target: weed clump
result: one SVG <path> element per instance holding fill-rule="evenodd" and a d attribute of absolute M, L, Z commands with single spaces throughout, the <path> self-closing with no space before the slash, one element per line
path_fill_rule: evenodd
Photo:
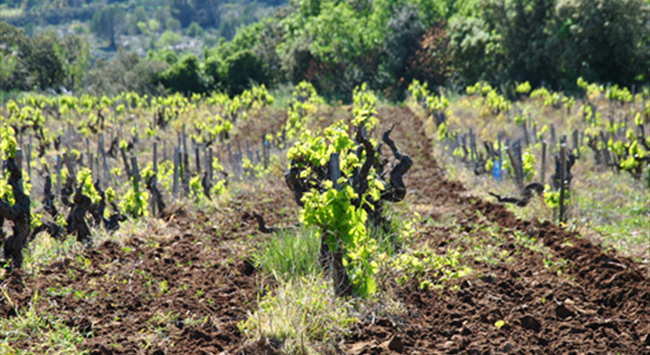
<path fill-rule="evenodd" d="M 320 277 L 306 277 L 281 284 L 275 292 L 269 292 L 260 300 L 257 310 L 244 322 L 239 324 L 239 328 L 247 337 L 252 338 L 256 337 L 269 339 L 273 343 L 278 344 L 282 352 L 288 354 L 313 354 L 322 353 L 316 348 L 341 342 L 349 327 L 358 321 L 353 315 L 349 304 L 335 295 L 331 283 Z"/>

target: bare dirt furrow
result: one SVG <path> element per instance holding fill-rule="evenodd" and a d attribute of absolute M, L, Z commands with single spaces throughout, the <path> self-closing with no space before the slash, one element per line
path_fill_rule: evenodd
<path fill-rule="evenodd" d="M 461 183 L 448 181 L 432 157 L 432 151 L 421 120 L 408 109 L 386 108 L 378 112 L 383 124 L 397 123 L 393 134 L 395 141 L 403 143 L 404 151 L 412 155 L 416 163 L 406 182 L 415 205 L 435 219 L 453 216 L 462 227 L 461 235 L 452 235 L 448 230 L 432 228 L 421 234 L 429 245 L 443 247 L 454 244 L 454 239 L 480 234 L 481 225 L 496 224 L 504 235 L 502 249 L 515 251 L 513 232 L 517 231 L 542 241 L 556 258 L 568 260 L 568 266 L 561 276 L 546 269 L 543 255 L 529 250 L 517 255 L 512 252 L 513 261 L 495 266 L 476 262 L 472 265 L 478 274 L 459 283 L 459 291 L 448 288 L 441 292 L 402 290 L 401 296 L 410 308 L 410 317 L 405 324 L 397 324 L 385 319 L 366 326 L 363 332 L 355 336 L 351 352 L 358 354 L 391 353 L 389 340 L 394 336 L 400 337 L 406 353 L 437 354 L 484 354 L 503 353 L 526 354 L 650 354 L 650 285 L 638 266 L 631 260 L 603 251 L 578 235 L 547 222 L 518 220 L 504 206 L 484 201 L 470 194 Z M 498 321 L 504 321 L 500 328 L 494 325 Z"/>

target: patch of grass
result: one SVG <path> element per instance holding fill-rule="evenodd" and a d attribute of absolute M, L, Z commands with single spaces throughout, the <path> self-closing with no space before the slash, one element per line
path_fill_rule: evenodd
<path fill-rule="evenodd" d="M 404 213 L 399 213 L 389 210 L 385 216 L 387 221 L 385 226 L 371 226 L 369 229 L 370 237 L 375 239 L 379 254 L 385 254 L 390 257 L 394 256 L 403 251 L 407 242 L 412 239 L 415 234 L 415 230 L 414 226 L 416 221 L 412 220 Z"/>
<path fill-rule="evenodd" d="M 254 262 L 256 267 L 261 269 L 263 273 L 274 276 L 278 280 L 287 280 L 296 279 L 303 276 L 316 275 L 320 270 L 320 266 L 318 263 L 318 258 L 320 254 L 320 237 L 316 229 L 298 228 L 300 229 L 286 229 L 269 237 L 257 247 L 252 256 Z"/>
<path fill-rule="evenodd" d="M 84 248 L 82 244 L 77 242 L 75 236 L 67 236 L 60 240 L 53 238 L 47 233 L 41 233 L 32 241 L 24 251 L 24 260 L 23 269 L 26 273 L 36 275 L 40 273 L 41 268 L 47 266 L 54 260 L 79 254 L 83 252 Z"/>
<path fill-rule="evenodd" d="M 575 218 L 572 222 L 572 228 L 591 229 L 594 238 L 603 242 L 604 246 L 613 247 L 618 250 L 626 252 L 634 256 L 642 255 L 647 252 L 648 242 L 650 238 L 650 192 L 635 184 L 627 174 L 615 174 L 609 172 L 602 174 L 608 178 L 606 183 L 592 182 L 588 185 L 598 184 L 595 186 L 587 186 L 583 189 L 576 189 L 574 194 L 575 212 Z"/>
<path fill-rule="evenodd" d="M 392 262 L 392 267 L 401 274 L 397 279 L 398 284 L 404 285 L 408 283 L 415 283 L 419 289 L 428 290 L 432 288 L 442 288 L 446 282 L 473 274 L 474 270 L 467 263 L 462 248 L 449 248 L 444 255 L 438 255 L 429 247 L 423 247 L 411 252 L 401 254 Z"/>
<path fill-rule="evenodd" d="M 240 330 L 249 338 L 259 338 L 264 337 L 270 339 L 273 343 L 280 344 L 281 351 L 286 354 L 315 354 L 320 353 L 315 348 L 322 345 L 338 343 L 342 340 L 349 326 L 358 321 L 351 313 L 349 304 L 335 296 L 332 285 L 320 277 L 300 278 L 291 282 L 281 283 L 274 293 L 269 292 L 259 303 L 256 311 L 248 316 L 247 320 L 238 325 Z"/>
<path fill-rule="evenodd" d="M 277 86 L 275 89 L 270 90 L 270 94 L 274 97 L 274 101 L 271 107 L 282 109 L 286 109 L 289 107 L 289 103 L 293 97 L 292 93 L 296 89 L 291 85 L 287 85 L 286 84 Z"/>
<path fill-rule="evenodd" d="M 37 312 L 38 293 L 35 293 L 28 309 L 18 311 L 16 316 L 8 318 L 0 318 L 0 353 L 5 354 L 55 354 L 59 355 L 78 354 L 88 354 L 88 352 L 78 349 L 84 338 L 75 328 L 68 327 L 62 318 L 51 312 Z M 13 303 L 5 293 L 4 296 L 11 305 Z"/>

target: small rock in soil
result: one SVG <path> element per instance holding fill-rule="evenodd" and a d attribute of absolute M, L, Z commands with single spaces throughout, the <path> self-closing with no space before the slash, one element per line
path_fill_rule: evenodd
<path fill-rule="evenodd" d="M 495 282 L 495 276 L 493 275 L 482 275 L 481 277 L 480 275 L 480 280 L 487 283 L 491 283 Z"/>
<path fill-rule="evenodd" d="M 370 343 L 357 343 L 352 346 L 349 351 L 349 354 L 358 355 L 368 353 L 370 347 Z"/>
<path fill-rule="evenodd" d="M 650 346 L 650 334 L 646 335 L 644 342 L 646 345 Z"/>
<path fill-rule="evenodd" d="M 404 351 L 404 345 L 402 341 L 399 336 L 396 335 L 392 337 L 392 338 L 388 343 L 387 347 L 391 350 L 401 353 Z"/>
<path fill-rule="evenodd" d="M 251 276 L 255 271 L 256 270 L 253 262 L 249 260 L 245 260 L 243 263 L 243 264 L 240 269 L 241 272 L 246 276 Z"/>
<path fill-rule="evenodd" d="M 561 319 L 565 319 L 569 317 L 573 317 L 574 316 L 574 312 L 573 312 L 565 306 L 564 305 L 560 305 L 556 307 L 555 312 L 557 317 Z"/>
<path fill-rule="evenodd" d="M 510 353 L 514 351 L 514 346 L 512 343 L 508 342 L 507 342 L 501 347 L 500 351 L 504 353 Z"/>
<path fill-rule="evenodd" d="M 109 349 L 102 345 L 100 347 L 95 349 L 90 352 L 91 355 L 112 355 L 113 353 L 113 351 Z"/>
<path fill-rule="evenodd" d="M 530 316 L 525 316 L 521 318 L 520 319 L 520 320 L 522 327 L 538 332 L 541 328 L 541 324 L 534 318 Z"/>
<path fill-rule="evenodd" d="M 448 349 L 452 349 L 450 348 L 454 347 L 454 343 L 452 341 L 448 341 L 444 343 L 441 343 L 437 344 L 437 348 L 443 350 Z"/>

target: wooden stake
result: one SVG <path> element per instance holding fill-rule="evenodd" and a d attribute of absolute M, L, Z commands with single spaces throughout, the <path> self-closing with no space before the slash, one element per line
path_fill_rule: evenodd
<path fill-rule="evenodd" d="M 22 148 L 17 148 L 16 154 L 15 157 L 15 163 L 18 169 L 22 173 L 23 168 L 22 164 L 24 156 Z"/>
<path fill-rule="evenodd" d="M 103 133 L 100 133 L 98 137 L 98 155 L 102 156 L 103 168 L 103 179 L 108 186 L 109 181 L 108 176 L 108 168 L 106 155 L 104 147 L 104 137 Z"/>
<path fill-rule="evenodd" d="M 506 146 L 505 150 L 509 158 L 515 174 L 515 182 L 519 189 L 523 191 L 523 184 L 522 182 L 523 180 L 520 174 L 520 170 L 518 166 L 518 161 L 512 151 L 513 150 L 511 146 Z"/>
<path fill-rule="evenodd" d="M 544 185 L 545 181 L 545 176 L 546 156 L 546 151 L 547 145 L 546 140 L 542 141 L 542 149 L 541 168 L 540 172 L 541 176 L 541 184 Z"/>
<path fill-rule="evenodd" d="M 469 141 L 470 147 L 470 152 L 471 166 L 471 170 L 474 171 L 476 167 L 475 166 L 475 155 L 474 138 L 473 131 L 471 127 L 469 131 L 469 135 L 470 143 Z"/>
<path fill-rule="evenodd" d="M 556 136 L 555 132 L 554 125 L 551 124 L 550 126 L 551 132 L 551 144 L 550 151 L 552 155 L 555 151 L 557 143 L 556 142 Z"/>
<path fill-rule="evenodd" d="M 233 156 L 230 143 L 227 144 L 228 158 L 230 160 L 228 160 L 230 168 L 230 169 L 234 174 L 235 169 L 234 168 Z"/>
<path fill-rule="evenodd" d="M 129 165 L 127 158 L 126 153 L 124 148 L 120 148 L 121 155 L 123 162 L 125 171 L 126 171 L 128 179 L 131 179 L 132 175 L 132 171 Z"/>
<path fill-rule="evenodd" d="M 526 147 L 530 145 L 530 143 L 527 126 L 526 121 L 526 120 L 522 118 L 522 127 L 524 135 Z"/>
<path fill-rule="evenodd" d="M 88 138 L 86 138 L 87 154 L 86 156 L 90 159 L 91 155 L 90 146 L 90 139 Z M 90 161 L 87 165 L 91 165 Z"/>
<path fill-rule="evenodd" d="M 196 169 L 196 173 L 200 175 L 201 173 L 200 154 L 199 146 L 195 144 L 194 148 Z"/>
<path fill-rule="evenodd" d="M 565 220 L 565 205 L 564 207 L 565 199 L 565 191 L 566 169 L 566 143 L 562 141 L 560 150 L 561 158 L 561 162 L 560 177 L 561 181 L 560 188 L 560 200 L 559 223 L 563 223 Z"/>
<path fill-rule="evenodd" d="M 239 177 L 240 179 L 243 175 L 243 156 L 242 152 L 241 143 L 242 142 L 238 141 L 237 164 L 237 169 Z"/>
<path fill-rule="evenodd" d="M 333 185 L 336 190 L 339 190 L 340 188 L 338 181 L 341 176 L 340 165 L 340 153 L 332 153 L 330 157 L 330 174 Z"/>
<path fill-rule="evenodd" d="M 611 162 L 611 158 L 609 152 L 608 145 L 608 141 L 605 136 L 603 132 L 601 130 L 600 134 L 600 138 L 603 144 L 603 149 L 602 149 L 605 161 L 605 166 L 609 167 Z"/>
<path fill-rule="evenodd" d="M 503 164 L 502 147 L 502 142 L 500 134 L 498 136 L 498 152 L 499 160 L 501 168 L 502 168 Z"/>
<path fill-rule="evenodd" d="M 31 155 L 32 141 L 32 137 L 30 134 L 29 139 L 29 143 L 26 150 L 27 152 L 26 160 L 27 164 L 27 173 L 31 181 L 32 178 L 31 173 Z"/>
<path fill-rule="evenodd" d="M 63 155 L 64 159 L 64 164 L 66 165 L 69 174 L 72 179 L 76 179 L 77 174 L 76 172 L 76 168 L 74 159 L 75 158 L 71 155 L 70 150 L 68 145 L 68 151 Z"/>
<path fill-rule="evenodd" d="M 182 133 L 183 155 L 183 180 L 184 184 L 189 182 L 189 153 L 187 147 L 187 137 L 185 131 L 185 124 L 183 124 L 182 129 Z"/>
<path fill-rule="evenodd" d="M 174 198 L 178 198 L 179 184 L 179 169 L 180 155 L 180 151 L 179 147 L 175 147 L 174 150 L 174 167 L 173 188 L 173 194 Z"/>
<path fill-rule="evenodd" d="M 263 158 L 264 168 L 267 169 L 268 169 L 268 158 L 269 150 L 268 143 L 266 139 L 266 134 L 264 134 L 262 138 Z"/>
<path fill-rule="evenodd" d="M 516 152 L 516 157 L 518 161 L 518 168 L 520 171 L 521 182 L 520 183 L 523 187 L 524 181 L 523 160 L 523 156 L 522 151 L 521 142 L 519 139 L 514 145 Z"/>
<path fill-rule="evenodd" d="M 57 171 L 57 187 L 56 192 L 57 190 L 57 195 L 61 196 L 61 182 L 62 184 L 61 178 L 62 178 L 61 174 L 62 162 L 62 157 L 60 153 L 56 158 L 56 163 L 57 163 L 56 167 Z"/>
<path fill-rule="evenodd" d="M 579 138 L 578 134 L 578 130 L 577 129 L 573 131 L 573 148 L 575 151 L 576 157 L 579 158 L 581 157 L 580 147 L 578 143 L 578 138 Z"/>
<path fill-rule="evenodd" d="M 90 170 L 93 177 L 93 181 L 95 180 L 96 174 L 93 168 L 93 155 L 92 153 L 88 153 L 90 154 L 88 157 L 88 166 Z"/>
<path fill-rule="evenodd" d="M 158 168 L 158 157 L 157 150 L 158 144 L 155 140 L 153 143 L 153 166 L 154 176 L 152 179 L 152 184 L 156 184 Z M 156 202 L 155 198 L 152 193 L 150 198 L 152 215 L 156 217 Z"/>
<path fill-rule="evenodd" d="M 208 178 L 211 184 L 213 181 L 213 150 L 210 146 L 207 151 L 206 171 L 208 172 Z"/>
<path fill-rule="evenodd" d="M 132 173 L 133 179 L 135 184 L 139 183 L 139 171 L 137 161 L 137 157 L 133 156 L 131 158 Z"/>

